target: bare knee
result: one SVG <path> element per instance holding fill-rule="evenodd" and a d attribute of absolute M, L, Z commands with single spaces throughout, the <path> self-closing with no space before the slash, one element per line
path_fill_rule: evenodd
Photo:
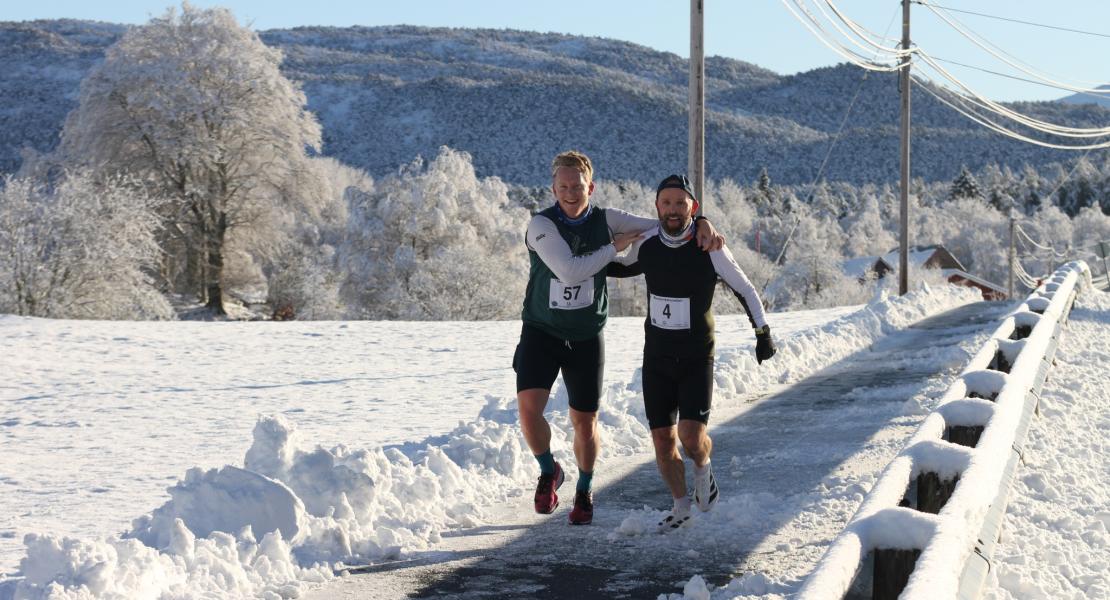
<path fill-rule="evenodd" d="M 678 435 L 683 447 L 691 458 L 698 462 L 703 462 L 707 455 L 711 446 L 709 438 L 706 432 L 706 426 L 700 422 L 694 421 L 680 421 L 678 428 Z"/>
<path fill-rule="evenodd" d="M 520 413 L 522 421 L 529 421 L 542 417 L 549 395 L 549 390 L 538 388 L 520 390 L 517 395 L 519 413 Z"/>
<path fill-rule="evenodd" d="M 677 455 L 677 438 L 674 426 L 652 429 L 651 432 L 654 449 L 658 460 L 669 460 Z"/>
<path fill-rule="evenodd" d="M 594 440 L 597 436 L 597 412 L 587 412 L 570 409 L 570 415 L 572 423 L 574 427 L 576 438 L 584 440 Z"/>

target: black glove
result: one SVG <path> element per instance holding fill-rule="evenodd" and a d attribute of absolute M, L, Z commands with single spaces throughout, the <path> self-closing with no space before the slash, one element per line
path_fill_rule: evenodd
<path fill-rule="evenodd" d="M 757 342 L 755 351 L 758 364 L 773 357 L 776 353 L 776 349 L 772 340 L 769 326 L 755 329 Z"/>

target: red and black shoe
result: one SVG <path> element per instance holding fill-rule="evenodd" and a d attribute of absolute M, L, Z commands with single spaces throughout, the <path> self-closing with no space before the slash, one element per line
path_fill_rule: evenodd
<path fill-rule="evenodd" d="M 574 505 L 569 514 L 569 522 L 573 525 L 583 525 L 592 523 L 593 510 L 592 493 L 587 491 L 577 491 L 574 500 Z"/>
<path fill-rule="evenodd" d="M 534 499 L 535 511 L 540 514 L 550 514 L 558 507 L 559 501 L 556 491 L 563 483 L 565 478 L 563 470 L 559 464 L 555 462 L 555 471 L 551 474 L 540 474 Z"/>

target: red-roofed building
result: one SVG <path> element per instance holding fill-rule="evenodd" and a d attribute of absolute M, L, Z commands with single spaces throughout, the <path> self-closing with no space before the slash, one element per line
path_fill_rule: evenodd
<path fill-rule="evenodd" d="M 968 273 L 955 256 L 941 245 L 910 247 L 907 260 L 910 267 L 939 269 L 949 283 L 978 288 L 985 300 L 1005 300 L 1008 296 L 1007 290 L 998 285 Z M 857 277 L 861 281 L 873 273 L 875 278 L 881 279 L 889 273 L 895 273 L 899 264 L 899 250 L 894 250 L 882 256 L 876 257 L 862 257 L 848 260 L 841 264 L 846 274 Z"/>

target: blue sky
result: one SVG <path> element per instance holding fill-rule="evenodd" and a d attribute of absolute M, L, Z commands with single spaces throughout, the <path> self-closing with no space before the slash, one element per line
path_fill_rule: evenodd
<path fill-rule="evenodd" d="M 508 28 L 598 36 L 625 40 L 686 56 L 689 49 L 688 15 L 690 3 L 685 0 L 561 0 L 555 3 L 524 0 L 323 0 L 294 2 L 251 0 L 193 1 L 194 6 L 227 6 L 241 21 L 261 30 L 306 25 L 336 26 L 406 24 L 434 26 Z M 1001 49 L 1042 72 L 1069 83 L 1110 83 L 1110 3 L 1105 0 L 1072 0 L 1049 2 L 1042 0 L 931 0 L 933 4 L 1103 34 L 1107 37 L 1052 30 L 959 13 L 952 13 L 959 21 Z M 815 39 L 787 10 L 780 0 L 706 0 L 706 53 L 741 59 L 786 75 L 840 62 L 839 57 Z M 105 3 L 82 0 L 7 0 L 0 9 L 0 20 L 11 21 L 64 17 L 139 24 L 173 4 L 165 0 L 114 0 Z M 914 42 L 939 58 L 1024 77 L 966 41 L 923 6 L 913 6 L 912 30 Z M 950 66 L 953 73 L 989 97 L 1002 100 L 1059 98 L 1070 93 L 961 67 Z M 836 0 L 837 7 L 869 29 L 900 38 L 900 0 Z"/>

